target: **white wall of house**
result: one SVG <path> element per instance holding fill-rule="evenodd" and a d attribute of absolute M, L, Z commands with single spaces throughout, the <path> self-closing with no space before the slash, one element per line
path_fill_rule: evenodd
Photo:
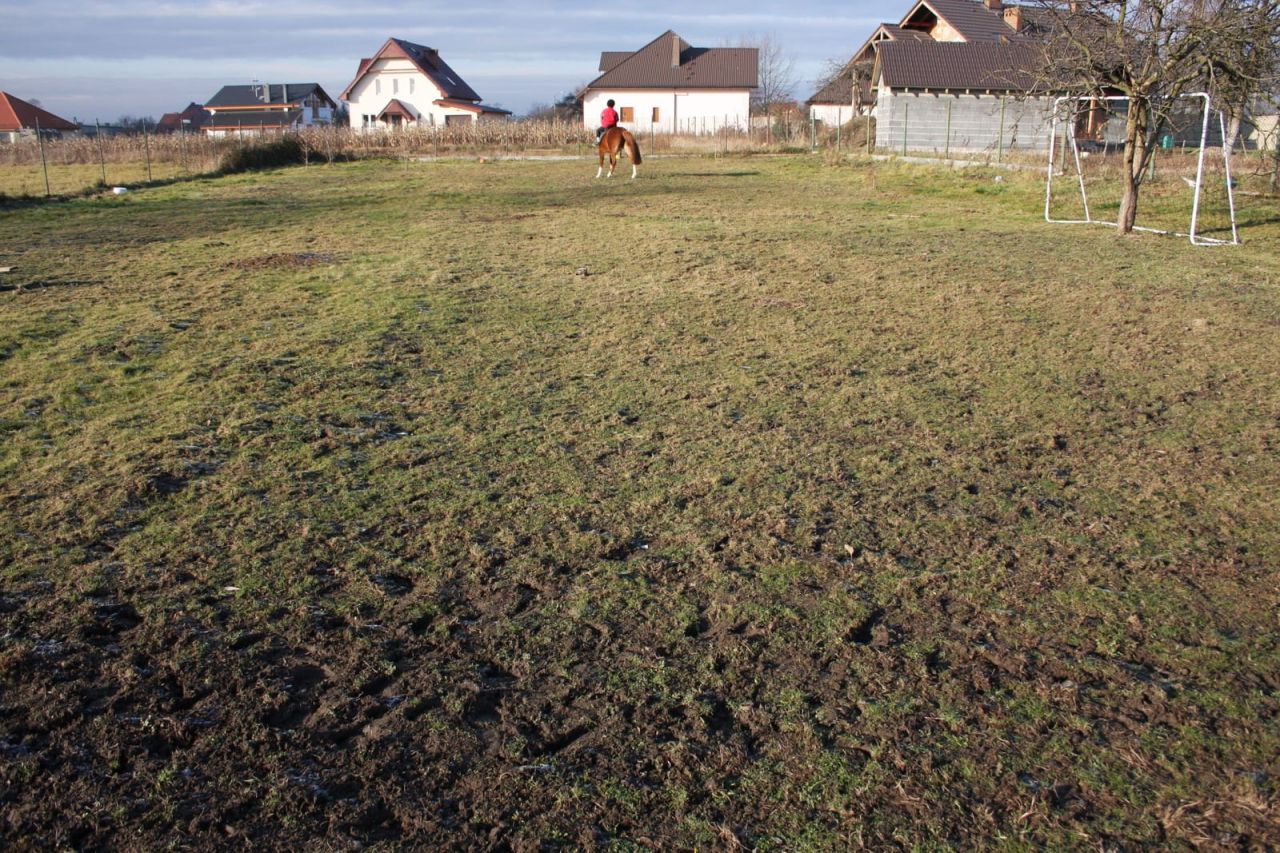
<path fill-rule="evenodd" d="M 334 109 L 317 96 L 313 96 L 304 105 L 304 114 L 301 126 L 307 127 L 317 125 L 331 125 L 334 120 Z"/>
<path fill-rule="evenodd" d="M 811 104 L 810 109 L 810 116 L 813 120 L 832 127 L 847 123 L 858 115 L 858 111 L 850 104 L 843 105 Z"/>
<path fill-rule="evenodd" d="M 600 116 L 610 98 L 616 100 L 616 107 L 624 119 L 619 123 L 631 132 L 648 133 L 713 133 L 727 127 L 746 130 L 750 120 L 750 90 L 706 89 L 677 90 L 665 89 L 635 89 L 627 90 L 599 89 L 587 91 L 584 101 L 584 125 L 593 130 L 599 126 Z M 628 121 L 624 111 L 629 107 L 631 117 Z"/>
<path fill-rule="evenodd" d="M 400 58 L 384 58 L 375 62 L 351 91 L 348 100 L 351 128 L 356 129 L 381 129 L 388 125 L 378 123 L 377 118 L 392 99 L 397 99 L 416 112 L 416 126 L 438 126 L 454 121 L 476 120 L 477 114 L 473 111 L 435 105 L 434 101 L 446 97 L 443 92 L 409 60 Z"/>

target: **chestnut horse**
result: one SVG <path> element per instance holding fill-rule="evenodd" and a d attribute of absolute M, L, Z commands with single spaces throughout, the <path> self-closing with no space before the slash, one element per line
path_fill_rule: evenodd
<path fill-rule="evenodd" d="M 598 144 L 599 166 L 596 178 L 600 178 L 604 173 L 604 160 L 608 157 L 610 165 L 608 177 L 612 177 L 619 158 L 624 148 L 632 163 L 633 170 L 632 181 L 636 178 L 637 171 L 636 167 L 642 163 L 642 157 L 637 141 L 630 132 L 620 127 L 615 126 L 605 131 Z"/>

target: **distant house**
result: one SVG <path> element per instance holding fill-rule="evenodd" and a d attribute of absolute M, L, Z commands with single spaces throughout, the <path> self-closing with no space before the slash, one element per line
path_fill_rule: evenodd
<path fill-rule="evenodd" d="M 225 86 L 205 104 L 205 109 L 210 115 L 203 129 L 206 134 L 217 137 L 231 134 L 250 135 L 291 131 L 311 126 L 331 124 L 337 105 L 317 83 L 291 84 L 255 84 Z"/>
<path fill-rule="evenodd" d="M 1044 149 L 1049 143 L 1051 97 L 1034 95 L 1039 44 L 1046 35 L 1048 21 L 1040 8 L 1004 4 L 1001 0 L 915 0 L 897 23 L 881 23 L 839 74 L 809 100 L 811 116 L 825 122 L 848 112 L 873 115 L 877 119 L 877 146 L 915 150 L 977 151 L 1016 148 Z M 1101 132 L 1098 114 L 1089 110 L 1076 134 L 1087 139 Z"/>
<path fill-rule="evenodd" d="M 157 123 L 154 131 L 158 134 L 171 134 L 183 132 L 188 133 L 199 132 L 209 121 L 211 114 L 200 105 L 193 102 L 187 108 L 180 112 L 165 113 Z"/>
<path fill-rule="evenodd" d="M 57 116 L 39 107 L 6 92 L 0 91 L 0 141 L 13 142 L 29 137 L 34 139 L 38 131 L 43 136 L 58 136 L 79 134 L 80 125 Z"/>
<path fill-rule="evenodd" d="M 480 95 L 445 62 L 436 49 L 391 37 L 373 57 L 361 60 L 355 77 L 339 97 L 348 102 L 351 127 L 364 130 L 418 126 L 427 127 L 472 123 L 510 117 L 509 111 L 482 103 Z"/>
<path fill-rule="evenodd" d="M 594 130 L 609 98 L 616 101 L 621 124 L 631 130 L 651 132 L 713 132 L 727 126 L 742 129 L 750 126 L 750 96 L 758 84 L 758 50 L 754 48 L 694 48 L 670 29 L 637 51 L 603 51 L 598 69 L 602 72 L 584 91 L 584 124 Z"/>
<path fill-rule="evenodd" d="M 830 79 L 812 96 L 806 102 L 810 117 L 819 122 L 833 126 L 846 123 L 860 112 L 855 101 L 855 86 L 856 82 L 851 66 L 846 66 Z"/>

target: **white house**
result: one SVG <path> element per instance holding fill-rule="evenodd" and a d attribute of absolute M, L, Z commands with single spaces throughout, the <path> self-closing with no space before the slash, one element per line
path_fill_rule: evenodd
<path fill-rule="evenodd" d="M 601 75 L 589 84 L 584 93 L 584 123 L 594 130 L 608 100 L 615 99 L 621 125 L 632 131 L 710 133 L 729 127 L 746 130 L 750 123 L 750 95 L 758 84 L 758 52 L 756 48 L 694 48 L 670 30 L 635 52 L 603 52 L 600 63 Z"/>
<path fill-rule="evenodd" d="M 505 118 L 511 114 L 507 110 L 482 104 L 480 96 L 441 58 L 438 50 L 391 37 L 372 58 L 362 59 L 355 78 L 339 97 L 348 102 L 351 127 L 358 129 L 392 128 L 416 126 L 431 127 Z"/>
<path fill-rule="evenodd" d="M 287 84 L 254 83 L 247 85 L 225 85 L 204 107 L 210 115 L 202 130 L 210 136 L 219 137 L 227 135 L 252 135 L 290 131 L 317 125 L 332 124 L 336 104 L 317 83 Z"/>

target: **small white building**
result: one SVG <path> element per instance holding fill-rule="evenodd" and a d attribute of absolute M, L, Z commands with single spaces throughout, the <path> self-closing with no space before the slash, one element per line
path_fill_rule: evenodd
<path fill-rule="evenodd" d="M 347 86 L 340 97 L 348 102 L 351 127 L 364 130 L 410 127 L 430 127 L 508 118 L 509 111 L 481 103 L 481 98 L 440 56 L 436 49 L 391 37 L 373 57 L 361 60 L 355 79 Z"/>
<path fill-rule="evenodd" d="M 210 117 L 202 129 L 208 135 L 214 137 L 233 135 L 243 136 L 294 131 L 307 127 L 332 124 L 337 105 L 317 83 L 291 84 L 252 83 L 254 84 L 225 86 L 204 106 Z"/>
<path fill-rule="evenodd" d="M 756 48 L 694 48 L 670 30 L 635 52 L 603 52 L 600 63 L 601 75 L 589 84 L 584 93 L 584 124 L 594 130 L 609 99 L 615 100 L 621 125 L 634 132 L 712 133 L 726 127 L 745 130 L 750 126 L 750 97 L 758 82 L 758 52 Z"/>

